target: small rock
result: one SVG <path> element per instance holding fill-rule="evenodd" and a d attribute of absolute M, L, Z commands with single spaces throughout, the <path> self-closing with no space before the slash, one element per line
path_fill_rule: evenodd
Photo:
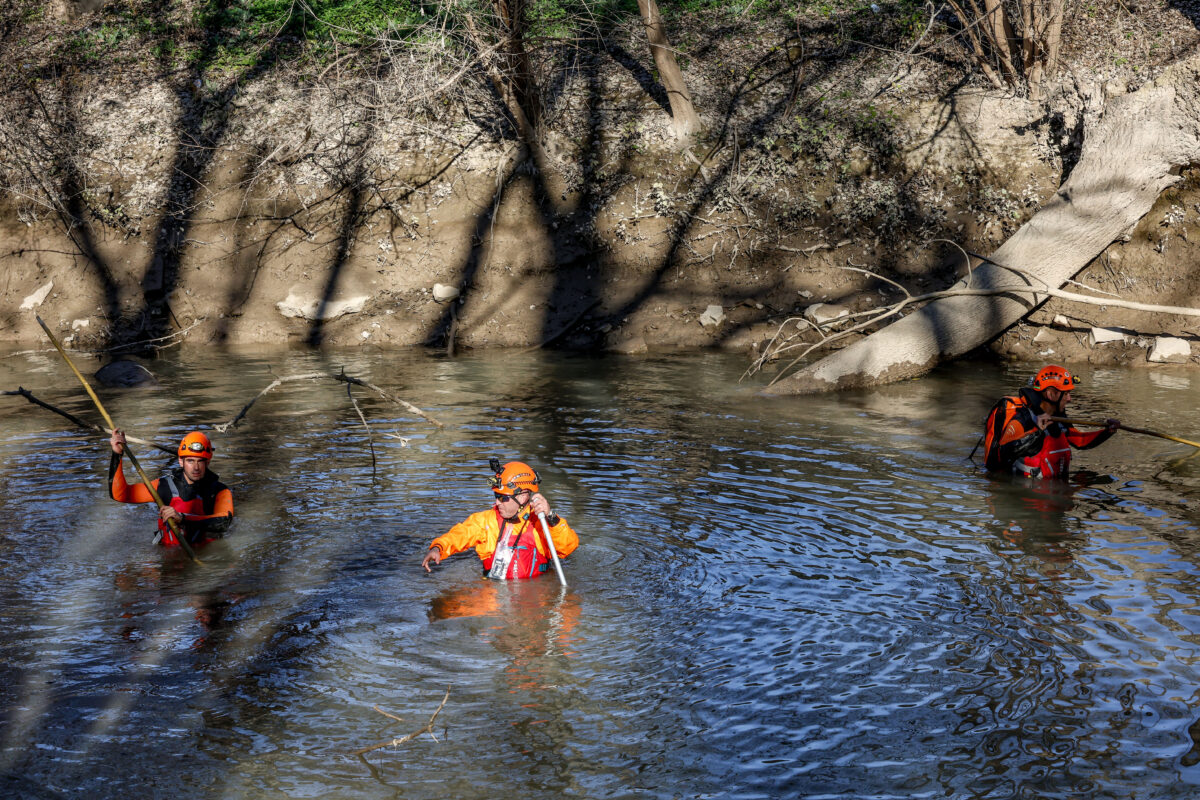
<path fill-rule="evenodd" d="M 1094 346 L 1116 342 L 1124 342 L 1128 339 L 1124 333 L 1118 330 L 1105 328 L 1093 327 L 1090 332 L 1089 337 L 1090 346 Z"/>
<path fill-rule="evenodd" d="M 90 323 L 90 319 L 76 319 L 71 323 L 71 327 L 73 331 L 83 328 L 89 327 Z"/>
<path fill-rule="evenodd" d="M 1057 337 L 1047 328 L 1043 327 L 1038 330 L 1037 334 L 1033 337 L 1032 341 L 1037 344 L 1052 342 L 1057 340 Z"/>
<path fill-rule="evenodd" d="M 121 359 L 110 363 L 100 368 L 94 375 L 95 379 L 101 384 L 108 387 L 122 387 L 126 388 L 140 386 L 155 385 L 159 384 L 153 374 L 146 368 L 135 361 L 127 359 Z"/>
<path fill-rule="evenodd" d="M 453 286 L 436 283 L 433 288 L 432 293 L 434 301 L 441 303 L 449 301 L 460 297 L 460 291 L 457 287 Z"/>
<path fill-rule="evenodd" d="M 1157 337 L 1147 356 L 1148 361 L 1158 363 L 1184 363 L 1191 359 L 1191 347 L 1188 341 L 1173 337 Z"/>
<path fill-rule="evenodd" d="M 798 295 L 806 299 L 810 299 L 813 297 L 813 293 L 808 290 L 802 290 L 801 290 Z"/>
<path fill-rule="evenodd" d="M 339 300 L 332 300 L 322 305 L 320 300 L 299 295 L 293 289 L 286 298 L 275 305 L 283 316 L 292 318 L 299 317 L 310 320 L 333 320 L 346 314 L 357 313 L 362 311 L 370 297 L 365 295 Z"/>
<path fill-rule="evenodd" d="M 1055 315 L 1052 321 L 1053 325 L 1061 327 L 1071 327 L 1070 322 L 1066 316 L 1059 314 L 1061 315 Z"/>
<path fill-rule="evenodd" d="M 700 317 L 699 320 L 702 325 L 706 327 L 719 326 L 726 318 L 722 306 L 718 305 L 709 305 Z"/>
<path fill-rule="evenodd" d="M 816 325 L 820 326 L 842 317 L 848 316 L 850 312 L 845 308 L 837 305 L 824 303 L 816 303 L 806 308 L 802 315 Z"/>
<path fill-rule="evenodd" d="M 31 310 L 41 305 L 53 288 L 54 284 L 52 280 L 27 297 L 26 297 L 20 306 L 18 310 Z"/>

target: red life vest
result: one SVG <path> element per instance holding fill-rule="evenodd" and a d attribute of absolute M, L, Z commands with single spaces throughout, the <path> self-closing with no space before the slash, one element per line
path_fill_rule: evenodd
<path fill-rule="evenodd" d="M 1053 424 L 1044 431 L 1045 435 L 1040 451 L 1035 455 L 1019 459 L 1013 466 L 1016 473 L 1044 479 L 1066 479 L 1069 474 L 1069 468 L 1072 456 L 1070 444 L 1065 427 L 1059 424 Z"/>
<path fill-rule="evenodd" d="M 535 537 L 540 535 L 530 517 L 510 527 L 501 517 L 497 508 L 497 513 L 501 537 L 507 537 L 507 544 L 514 549 L 513 557 L 503 577 L 507 580 L 518 580 L 538 577 L 549 569 L 549 558 L 537 549 Z M 504 543 L 502 538 L 497 541 L 497 548 L 483 563 L 484 576 L 490 572 L 496 556 Z"/>
<path fill-rule="evenodd" d="M 165 504 L 177 510 L 182 514 L 202 515 L 206 514 L 204 498 L 196 495 L 193 499 L 185 501 L 181 498 L 173 479 L 170 475 L 166 475 L 162 482 L 168 486 L 171 496 Z M 179 546 L 179 541 L 170 527 L 160 516 L 158 522 L 159 533 L 155 543 L 168 547 Z M 194 541 L 192 537 L 188 537 L 188 542 L 193 545 L 212 540 L 207 537 L 200 542 Z M 185 522 L 179 522 L 181 532 L 187 535 Z"/>

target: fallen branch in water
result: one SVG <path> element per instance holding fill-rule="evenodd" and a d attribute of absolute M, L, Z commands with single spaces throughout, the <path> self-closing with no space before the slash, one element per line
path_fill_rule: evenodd
<path fill-rule="evenodd" d="M 2 393 L 6 396 L 19 396 L 23 397 L 32 404 L 42 407 L 67 419 L 78 427 L 98 433 L 105 436 L 110 436 L 112 431 L 91 423 L 86 422 L 68 412 L 58 408 L 35 397 L 29 390 L 19 387 L 17 391 L 7 390 Z M 177 451 L 173 448 L 165 447 L 150 441 L 127 435 L 127 441 L 152 447 L 174 456 Z"/>
<path fill-rule="evenodd" d="M 345 374 L 343 369 L 343 373 L 331 376 L 337 380 L 352 383 L 374 391 L 382 397 L 399 405 L 429 422 L 439 428 L 445 427 L 443 423 L 427 414 L 414 405 L 392 395 L 377 386 Z"/>
<path fill-rule="evenodd" d="M 324 373 L 308 373 L 278 378 L 262 390 L 243 407 L 239 413 L 228 422 L 214 425 L 214 429 L 221 433 L 223 433 L 236 426 L 258 399 L 283 383 L 327 377 Z"/>
<path fill-rule="evenodd" d="M 797 364 L 815 350 L 849 336 L 884 320 L 898 315 L 911 304 L 951 297 L 1012 295 L 1027 296 L 1031 308 L 1049 297 L 1056 297 L 1070 301 L 1093 305 L 1127 308 L 1135 310 L 1200 317 L 1200 308 L 1152 305 L 1111 298 L 1098 298 L 1051 288 L 1042 282 L 1042 286 L 1022 285 L 1003 286 L 987 289 L 960 288 L 937 291 L 914 296 L 904 286 L 869 269 L 849 262 L 849 266 L 842 266 L 837 268 L 863 273 L 893 286 L 903 292 L 904 297 L 893 304 L 852 313 L 825 322 L 819 325 L 802 317 L 791 317 L 783 321 L 763 350 L 742 375 L 742 379 L 754 374 L 786 352 L 802 348 L 801 352 L 769 382 L 769 386 L 781 379 Z M 795 341 L 805 330 L 799 330 L 800 323 L 807 323 L 821 335 L 816 342 Z M 990 262 L 1019 276 L 1041 281 L 1026 269 Z M 830 332 L 834 326 L 865 317 L 868 319 L 847 329 Z M 784 335 L 789 324 L 794 324 L 799 329 L 788 335 Z M 972 253 L 968 256 L 981 257 Z"/>
<path fill-rule="evenodd" d="M 354 755 L 362 755 L 369 752 L 391 746 L 398 746 L 412 740 L 422 734 L 428 732 L 434 741 L 438 741 L 433 729 L 436 718 L 446 703 L 450 693 L 449 686 L 441 702 L 428 721 L 425 726 L 407 735 L 362 748 L 353 752 Z M 375 706 L 374 709 L 381 714 L 397 721 L 402 721 L 402 719 Z"/>
<path fill-rule="evenodd" d="M 107 348 L 99 352 L 115 352 L 120 350 L 148 346 L 155 350 L 164 350 L 182 343 L 188 332 L 204 322 L 207 318 L 201 318 L 193 321 L 191 325 L 161 337 L 138 341 Z M 158 344 L 161 342 L 168 342 L 165 344 Z"/>
<path fill-rule="evenodd" d="M 372 458 L 372 478 L 375 479 L 376 475 L 377 462 L 371 429 L 356 400 L 353 396 L 351 391 L 353 383 L 350 381 L 346 381 L 346 389 L 348 397 L 352 404 L 367 432 L 369 446 Z M 344 367 L 342 374 L 344 377 Z"/>

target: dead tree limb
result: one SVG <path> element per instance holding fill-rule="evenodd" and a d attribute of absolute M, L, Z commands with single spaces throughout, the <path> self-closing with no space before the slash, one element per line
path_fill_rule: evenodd
<path fill-rule="evenodd" d="M 1165 189 L 1182 180 L 1182 168 L 1200 162 L 1200 53 L 1176 63 L 1136 91 L 1109 101 L 1102 116 L 1086 128 L 1080 159 L 1059 191 L 992 255 L 997 263 L 1034 265 L 1041 282 L 1058 288 L 1145 217 Z M 948 297 L 929 304 L 880 331 L 811 363 L 764 391 L 769 394 L 797 394 L 870 387 L 922 375 L 943 360 L 958 357 L 989 341 L 1030 312 L 1030 291 L 1005 292 L 992 297 Z M 974 270 L 970 286 L 977 288 L 1005 287 L 1013 282 L 1013 272 L 988 263 Z"/>
<path fill-rule="evenodd" d="M 397 404 L 409 411 L 417 415 L 439 428 L 445 427 L 443 423 L 424 412 L 414 405 L 392 395 L 375 385 L 347 375 L 343 373 L 331 376 L 337 380 L 355 384 L 371 390 L 375 392 L 385 399 Z"/>
<path fill-rule="evenodd" d="M 231 428 L 235 427 L 247 413 L 257 400 L 283 383 L 327 377 L 326 373 L 308 373 L 278 378 L 262 390 L 243 407 L 239 413 L 228 422 L 213 425 L 214 429 L 221 433 L 225 433 Z"/>
<path fill-rule="evenodd" d="M 364 426 L 367 432 L 369 446 L 372 458 L 372 479 L 376 478 L 377 462 L 371 429 L 356 400 L 352 394 L 352 383 L 347 380 L 346 385 L 347 395 Z"/>
<path fill-rule="evenodd" d="M 444 427 L 443 423 L 430 416 L 414 405 L 392 395 L 375 385 L 345 374 L 343 369 L 342 373 L 310 373 L 293 375 L 275 379 L 246 404 L 237 415 L 227 422 L 214 425 L 214 429 L 223 433 L 236 426 L 247 413 L 257 400 L 283 383 L 328 378 L 363 387 L 375 392 L 384 398 L 399 405 L 429 422 L 439 428 Z M 352 395 L 350 400 L 355 403 L 355 410 L 359 409 Z M 363 414 L 359 410 L 360 418 Z M 373 444 L 372 453 L 374 459 Z"/>
<path fill-rule="evenodd" d="M 91 423 L 86 422 L 68 412 L 58 408 L 35 397 L 29 390 L 19 387 L 17 391 L 7 390 L 2 393 L 6 396 L 21 396 L 31 403 L 66 418 L 78 427 L 106 436 L 110 436 L 112 431 Z M 127 441 L 155 448 L 171 455 L 176 455 L 176 450 L 142 439 L 127 435 Z"/>
<path fill-rule="evenodd" d="M 398 746 L 412 740 L 422 734 L 428 732 L 434 740 L 438 741 L 433 729 L 436 718 L 447 702 L 450 692 L 449 686 L 441 702 L 428 721 L 423 727 L 405 736 L 382 742 L 354 751 L 354 755 L 362 755 L 369 752 L 391 746 Z M 397 716 L 383 711 L 376 706 L 375 710 L 391 719 L 400 720 Z"/>
<path fill-rule="evenodd" d="M 742 377 L 748 377 L 761 369 L 767 363 L 780 357 L 784 353 L 803 347 L 802 352 L 767 385 L 772 386 L 813 351 L 858 332 L 886 319 L 897 316 L 908 306 L 916 303 L 952 297 L 1011 296 L 1024 301 L 1032 308 L 1049 297 L 1055 297 L 1078 303 L 1109 307 L 1118 307 L 1149 312 L 1200 317 L 1200 308 L 1164 306 L 1127 301 L 1112 297 L 1099 298 L 1051 288 L 1034 273 L 1026 269 L 1000 264 L 980 256 L 975 256 L 989 263 L 1042 285 L 1018 284 L 981 289 L 965 288 L 943 290 L 914 296 L 900 284 L 866 268 L 852 265 L 839 268 L 863 273 L 892 285 L 904 293 L 904 297 L 892 304 L 849 314 L 819 326 L 802 317 L 790 317 L 781 324 L 761 355 L 751 364 Z M 798 325 L 802 322 L 807 323 L 822 336 L 817 342 L 795 342 L 801 331 L 785 337 L 784 333 L 789 323 Z M 864 317 L 868 319 L 849 328 L 828 333 L 826 329 Z M 970 286 L 971 280 L 968 275 L 965 285 Z"/>

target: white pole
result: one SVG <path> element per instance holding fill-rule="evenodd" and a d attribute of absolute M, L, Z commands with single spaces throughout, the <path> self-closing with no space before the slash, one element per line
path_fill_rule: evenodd
<path fill-rule="evenodd" d="M 542 525 L 545 540 L 556 572 L 561 585 L 565 588 L 567 585 L 550 531 L 550 527 L 544 514 L 539 513 L 538 517 Z"/>

